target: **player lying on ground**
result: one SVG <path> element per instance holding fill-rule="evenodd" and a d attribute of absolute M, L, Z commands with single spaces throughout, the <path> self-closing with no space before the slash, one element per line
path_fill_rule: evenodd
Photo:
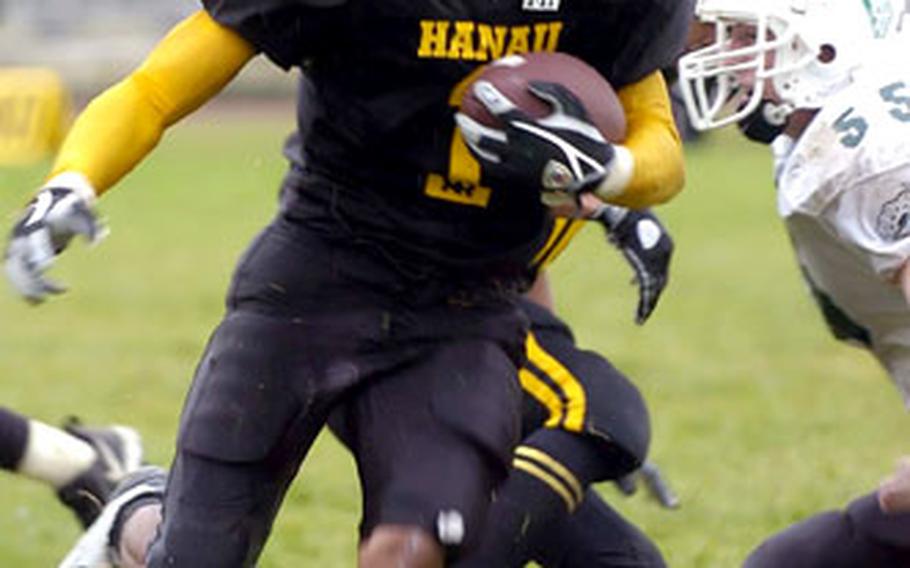
<path fill-rule="evenodd" d="M 516 450 L 507 481 L 500 487 L 487 519 L 487 528 L 476 551 L 454 564 L 459 567 L 520 567 L 533 560 L 544 566 L 568 568 L 645 567 L 665 566 L 659 550 L 644 534 L 610 507 L 591 487 L 592 483 L 619 479 L 643 466 L 650 442 L 650 422 L 645 402 L 631 381 L 599 354 L 579 348 L 568 325 L 558 318 L 546 274 L 542 267 L 535 284 L 522 301 L 522 309 L 532 323 L 526 346 L 528 360 L 519 373 L 524 397 L 522 419 L 523 439 Z M 649 318 L 667 282 L 673 242 L 654 214 L 607 206 L 586 195 L 589 206 L 583 215 L 569 221 L 566 240 L 571 239 L 586 218 L 595 218 L 605 227 L 610 242 L 617 246 L 633 268 L 640 292 L 635 321 L 642 324 Z M 332 423 L 345 439 L 344 420 Z"/>
<path fill-rule="evenodd" d="M 358 555 L 361 566 L 438 566 L 472 546 L 481 533 L 492 489 L 505 477 L 518 434 L 520 395 L 515 379 L 523 357 L 526 323 L 516 302 L 531 281 L 528 270 L 555 223 L 541 202 L 542 175 L 503 180 L 472 159 L 455 131 L 451 92 L 484 60 L 541 46 L 581 56 L 628 96 L 637 124 L 621 147 L 596 138 L 580 141 L 597 166 L 562 179 L 562 191 L 594 191 L 609 200 L 643 206 L 670 199 L 682 187 L 682 157 L 659 72 L 681 47 L 691 3 L 665 0 L 626 0 L 614 11 L 591 11 L 571 3 L 552 13 L 523 9 L 520 5 L 458 2 L 415 9 L 414 2 L 366 3 L 338 0 L 204 0 L 205 9 L 174 29 L 135 74 L 97 98 L 82 114 L 64 144 L 51 178 L 17 223 L 7 253 L 7 272 L 22 294 L 35 302 L 58 290 L 43 274 L 74 233 L 96 236 L 92 202 L 143 159 L 167 129 L 218 92 L 260 51 L 281 67 L 306 69 L 299 100 L 299 123 L 305 132 L 286 179 L 291 197 L 239 262 L 227 298 L 227 311 L 203 355 L 187 399 L 165 497 L 164 520 L 149 553 L 149 565 L 251 565 L 256 563 L 286 490 L 331 410 L 368 399 L 397 401 L 389 420 L 374 428 L 358 428 L 360 447 L 382 444 L 383 452 L 356 456 L 365 500 L 364 538 Z M 509 140 L 514 171 L 541 173 L 557 162 L 565 169 L 577 154 L 563 126 L 534 122 L 550 134 L 534 153 L 522 152 L 522 139 Z M 502 29 L 512 38 L 503 46 L 490 39 Z M 402 440 L 385 434 L 403 429 L 412 433 Z"/>
<path fill-rule="evenodd" d="M 0 468 L 47 484 L 55 491 L 59 499 L 74 512 L 85 528 L 92 524 L 102 509 L 115 485 L 140 466 L 142 459 L 142 447 L 138 432 L 125 426 L 87 427 L 72 418 L 61 429 L 23 416 L 9 409 L 0 407 Z"/>
<path fill-rule="evenodd" d="M 749 137 L 772 145 L 778 210 L 785 223 L 803 274 L 834 336 L 866 348 L 880 361 L 905 399 L 910 404 L 910 200 L 910 78 L 906 64 L 906 43 L 896 35 L 906 3 L 810 0 L 798 4 L 780 0 L 757 3 L 747 0 L 702 0 L 696 11 L 701 22 L 714 27 L 714 43 L 681 58 L 679 72 L 693 123 L 704 129 L 738 122 Z M 902 469 L 878 491 L 856 499 L 845 510 L 824 512 L 793 526 L 764 542 L 745 560 L 747 568 L 810 566 L 867 568 L 910 565 L 910 514 L 893 512 L 907 473 Z"/>

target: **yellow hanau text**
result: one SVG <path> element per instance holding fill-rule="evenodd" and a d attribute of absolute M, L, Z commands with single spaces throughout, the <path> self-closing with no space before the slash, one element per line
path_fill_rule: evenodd
<path fill-rule="evenodd" d="M 421 30 L 420 42 L 417 54 L 421 58 L 485 61 L 497 59 L 504 56 L 535 51 L 556 51 L 563 23 L 559 21 L 543 22 L 530 25 L 512 26 L 483 24 L 469 21 L 421 20 L 420 24 Z"/>

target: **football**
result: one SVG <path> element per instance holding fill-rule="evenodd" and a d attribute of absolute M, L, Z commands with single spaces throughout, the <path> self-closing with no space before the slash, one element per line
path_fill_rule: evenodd
<path fill-rule="evenodd" d="M 473 86 L 476 81 L 485 80 L 492 84 L 518 107 L 533 118 L 541 118 L 553 112 L 550 104 L 536 96 L 527 89 L 531 81 L 543 81 L 559 83 L 565 87 L 581 101 L 588 113 L 590 120 L 610 142 L 621 143 L 626 137 L 626 123 L 624 111 L 614 90 L 607 80 L 595 69 L 583 61 L 569 54 L 558 52 L 533 52 L 525 54 L 508 56 L 494 61 L 474 72 L 476 76 L 466 89 L 460 103 L 460 112 L 487 126 L 501 126 L 474 94 Z"/>

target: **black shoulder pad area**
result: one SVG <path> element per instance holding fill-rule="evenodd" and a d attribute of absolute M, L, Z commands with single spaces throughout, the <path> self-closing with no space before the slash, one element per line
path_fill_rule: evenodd
<path fill-rule="evenodd" d="M 642 10 L 641 19 L 634 26 L 622 58 L 617 62 L 617 72 L 623 76 L 614 79 L 618 87 L 636 82 L 656 71 L 673 65 L 683 49 L 688 30 L 694 16 L 694 8 L 695 0 L 650 0 L 638 3 L 637 8 Z"/>
<path fill-rule="evenodd" d="M 307 57 L 318 51 L 322 44 L 334 36 L 335 25 L 349 0 L 201 0 L 203 7 L 217 22 L 234 30 L 251 43 L 278 65 L 285 69 L 298 65 Z"/>

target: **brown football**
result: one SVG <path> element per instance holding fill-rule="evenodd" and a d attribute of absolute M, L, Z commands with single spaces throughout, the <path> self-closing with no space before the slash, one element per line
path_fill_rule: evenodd
<path fill-rule="evenodd" d="M 519 108 L 534 118 L 541 118 L 553 112 L 551 106 L 528 90 L 529 83 L 533 81 L 543 81 L 559 83 L 565 87 L 581 101 L 587 112 L 591 121 L 609 141 L 620 144 L 626 137 L 626 119 L 622 106 L 612 86 L 596 69 L 574 56 L 559 52 L 535 52 L 510 56 L 496 60 L 481 68 L 475 79 L 466 89 L 460 104 L 460 111 L 486 126 L 499 126 L 498 122 L 474 94 L 473 89 L 474 82 L 481 80 L 489 81 Z"/>

